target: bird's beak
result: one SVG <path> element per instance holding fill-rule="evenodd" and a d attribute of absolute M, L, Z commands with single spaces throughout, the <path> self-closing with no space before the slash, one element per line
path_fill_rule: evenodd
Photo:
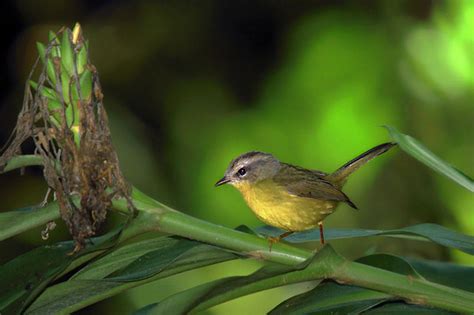
<path fill-rule="evenodd" d="M 229 179 L 224 176 L 224 177 L 215 183 L 215 187 L 217 187 L 230 182 L 230 179 Z"/>

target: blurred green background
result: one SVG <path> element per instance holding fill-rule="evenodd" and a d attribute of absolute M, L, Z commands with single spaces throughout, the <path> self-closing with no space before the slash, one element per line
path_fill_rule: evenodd
<path fill-rule="evenodd" d="M 261 225 L 232 187 L 214 188 L 213 183 L 221 177 L 229 161 L 238 154 L 252 150 L 271 152 L 283 161 L 325 171 L 332 171 L 361 152 L 390 139 L 381 125 L 391 125 L 419 139 L 438 155 L 470 175 L 474 174 L 474 1 L 165 1 L 46 1 L 20 0 L 3 2 L 0 9 L 3 29 L 1 59 L 0 144 L 5 143 L 21 106 L 24 83 L 37 55 L 34 42 L 47 40 L 47 31 L 80 22 L 89 41 L 92 62 L 99 70 L 114 141 L 124 173 L 135 186 L 159 200 L 191 215 L 229 227 L 245 224 L 252 227 Z M 372 162 L 352 176 L 344 190 L 361 210 L 356 212 L 344 205 L 324 222 L 326 227 L 386 229 L 426 222 L 438 223 L 470 235 L 474 234 L 474 196 L 465 189 L 434 173 L 399 150 L 395 150 Z M 223 276 L 248 274 L 260 266 L 259 262 L 248 260 L 212 266 L 136 288 L 86 309 L 82 313 L 94 311 L 106 314 L 127 313 L 177 291 Z M 423 242 L 377 238 L 352 241 L 333 241 L 333 245 L 346 256 L 354 258 L 371 252 L 384 252 L 474 265 L 473 257 Z M 18 172 L 0 175 L 0 212 L 39 203 L 47 190 L 39 169 L 29 169 L 23 177 Z M 211 309 L 208 314 L 264 313 L 287 297 L 308 289 L 309 283 L 255 294 Z M 45 243 L 37 229 L 0 243 L 0 264 L 36 246 L 69 238 L 61 225 Z"/>

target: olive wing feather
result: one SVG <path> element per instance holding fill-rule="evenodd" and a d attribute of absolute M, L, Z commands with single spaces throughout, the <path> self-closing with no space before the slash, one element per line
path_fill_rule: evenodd
<path fill-rule="evenodd" d="M 317 171 L 308 170 L 282 163 L 283 164 L 281 169 L 273 178 L 276 183 L 286 188 L 289 193 L 301 197 L 310 198 L 322 200 L 326 200 L 344 202 L 355 209 L 358 209 L 353 202 L 348 197 L 348 196 L 330 182 L 324 179 L 325 173 Z"/>

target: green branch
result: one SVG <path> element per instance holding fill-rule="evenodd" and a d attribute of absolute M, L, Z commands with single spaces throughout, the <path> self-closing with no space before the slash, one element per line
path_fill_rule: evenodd
<path fill-rule="evenodd" d="M 418 279 L 346 260 L 335 253 L 340 258 L 338 263 L 327 264 L 330 261 L 320 261 L 320 265 L 315 268 L 304 269 L 294 275 L 300 281 L 314 280 L 324 278 L 329 278 L 341 283 L 348 283 L 358 286 L 383 292 L 402 298 L 411 303 L 431 306 L 459 312 L 465 312 L 474 310 L 474 293 L 469 292 L 434 283 L 423 279 Z M 137 207 L 147 215 L 137 219 L 145 220 L 144 224 L 151 226 L 158 231 L 174 234 L 230 249 L 238 252 L 270 261 L 291 265 L 295 265 L 306 260 L 311 256 L 311 252 L 283 244 L 275 244 L 270 253 L 266 240 L 252 235 L 222 227 L 191 217 L 180 212 L 158 208 L 154 205 L 150 207 Z M 290 283 L 292 278 L 286 278 Z M 250 293 L 255 292 L 250 288 Z"/>
<path fill-rule="evenodd" d="M 232 250 L 248 256 L 288 265 L 296 265 L 302 263 L 312 256 L 312 252 L 281 243 L 276 243 L 270 252 L 267 240 L 257 236 L 219 226 L 187 215 L 169 208 L 136 190 L 133 195 L 133 201 L 140 213 L 124 231 L 123 239 L 128 239 L 144 233 L 154 231 L 173 234 L 207 243 Z M 317 268 L 307 268 L 295 273 L 300 281 L 316 279 L 330 278 L 342 283 L 348 283 L 358 286 L 388 293 L 402 298 L 411 303 L 427 305 L 460 312 L 466 312 L 474 310 L 474 293 L 452 288 L 422 279 L 417 279 L 346 260 L 341 258 L 338 263 L 327 264 L 330 261 L 320 261 L 326 269 L 321 269 L 322 265 Z M 34 219 L 30 215 L 20 229 L 24 230 L 45 223 L 60 216 L 56 204 L 50 204 L 48 207 L 29 212 Z M 27 158 L 23 158 L 8 164 L 20 167 L 36 164 L 38 160 Z M 128 209 L 125 200 L 116 200 L 113 205 L 119 210 Z M 248 292 L 253 292 L 255 287 Z M 246 292 L 242 289 L 241 294 Z"/>
<path fill-rule="evenodd" d="M 8 161 L 3 170 L 0 170 L 0 174 L 20 168 L 27 167 L 27 166 L 42 165 L 42 158 L 38 155 L 21 155 L 15 157 Z"/>
<path fill-rule="evenodd" d="M 182 236 L 232 250 L 246 256 L 288 265 L 293 265 L 304 261 L 312 256 L 312 252 L 283 243 L 278 243 L 273 246 L 271 251 L 269 251 L 269 244 L 267 239 L 221 226 L 210 223 L 173 210 L 147 206 L 142 206 L 137 208 L 143 212 L 143 219 L 145 224 L 150 225 L 148 228 L 161 232 Z M 121 207 L 127 206 L 125 204 L 120 202 Z"/>
<path fill-rule="evenodd" d="M 422 278 L 415 278 L 409 275 L 403 275 L 355 262 L 347 261 L 344 264 L 334 269 L 331 278 L 343 284 L 350 284 L 383 292 L 403 298 L 407 302 L 412 304 L 427 305 L 444 309 L 463 313 L 472 312 L 474 309 L 474 293 L 431 282 Z"/>
<path fill-rule="evenodd" d="M 0 241 L 29 230 L 36 227 L 44 225 L 48 222 L 59 218 L 60 216 L 57 203 L 53 202 L 41 208 L 34 207 L 7 212 L 0 213 Z"/>

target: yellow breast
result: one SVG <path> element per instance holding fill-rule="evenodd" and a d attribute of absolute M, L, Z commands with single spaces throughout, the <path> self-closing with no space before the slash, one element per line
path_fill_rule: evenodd
<path fill-rule="evenodd" d="M 242 194 L 247 204 L 251 208 L 258 218 L 267 224 L 289 231 L 301 231 L 313 228 L 328 215 L 333 212 L 337 204 L 335 201 L 321 200 L 301 197 L 289 194 L 284 188 L 276 184 L 271 180 L 266 180 L 253 184 L 244 182 L 233 184 Z"/>

